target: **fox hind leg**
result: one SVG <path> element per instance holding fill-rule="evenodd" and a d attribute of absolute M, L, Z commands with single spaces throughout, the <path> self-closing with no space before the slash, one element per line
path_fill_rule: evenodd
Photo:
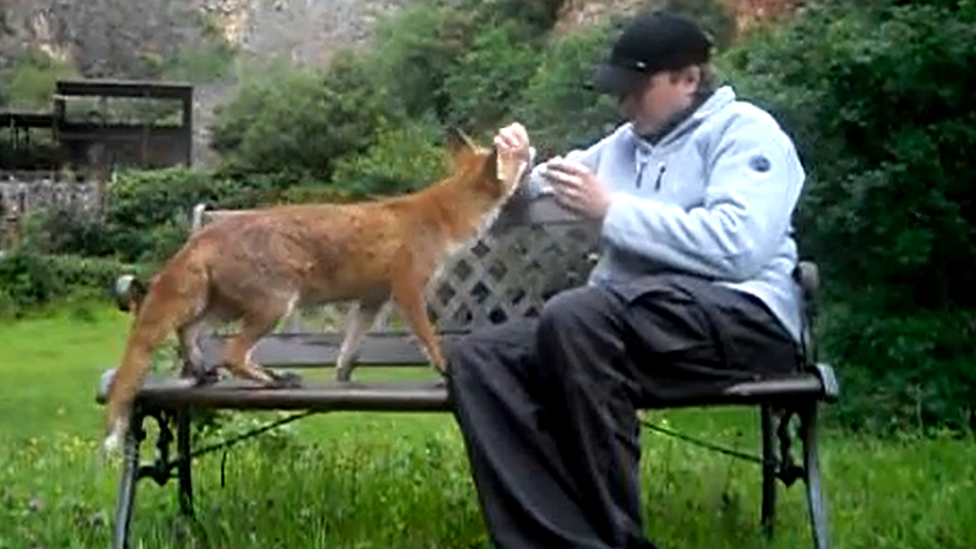
<path fill-rule="evenodd" d="M 263 299 L 249 302 L 248 310 L 243 314 L 241 329 L 227 344 L 223 366 L 232 374 L 240 378 L 252 380 L 268 385 L 294 384 L 298 376 L 275 374 L 251 360 L 252 351 L 260 339 L 274 328 L 277 321 L 293 307 L 294 299 L 277 299 L 267 296 Z"/>
<path fill-rule="evenodd" d="M 215 370 L 206 368 L 203 351 L 200 345 L 199 339 L 201 334 L 209 325 L 205 317 L 201 315 L 179 328 L 178 332 L 179 340 L 179 354 L 182 365 L 181 377 L 188 378 L 193 378 L 202 383 L 211 380 L 212 376 L 216 374 Z"/>

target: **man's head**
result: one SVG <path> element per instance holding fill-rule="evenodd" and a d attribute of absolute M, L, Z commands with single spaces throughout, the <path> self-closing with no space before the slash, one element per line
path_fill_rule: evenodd
<path fill-rule="evenodd" d="M 614 45 L 608 58 L 597 70 L 593 82 L 593 89 L 617 97 L 623 115 L 634 122 L 637 131 L 641 133 L 654 131 L 676 114 L 690 106 L 703 80 L 711 54 L 712 42 L 700 27 L 687 18 L 665 12 L 654 12 L 637 16 L 628 23 Z"/>

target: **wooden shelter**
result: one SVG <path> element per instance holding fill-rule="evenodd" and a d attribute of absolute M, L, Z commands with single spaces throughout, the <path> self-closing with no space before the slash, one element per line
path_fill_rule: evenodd
<path fill-rule="evenodd" d="M 53 126 L 54 139 L 58 144 L 57 163 L 59 168 L 70 167 L 83 170 L 111 171 L 113 166 L 130 166 L 144 168 L 159 168 L 182 164 L 189 166 L 192 162 L 192 110 L 193 88 L 188 84 L 139 81 L 105 80 L 63 80 L 57 82 L 54 99 Z M 148 100 L 152 101 L 134 108 L 135 100 L 121 108 L 109 104 L 111 100 L 120 98 Z M 180 106 L 167 116 L 168 110 L 159 111 L 159 107 L 152 107 L 160 101 L 178 102 Z M 88 102 L 85 110 L 72 109 L 72 103 L 81 98 L 97 98 L 97 103 Z"/>

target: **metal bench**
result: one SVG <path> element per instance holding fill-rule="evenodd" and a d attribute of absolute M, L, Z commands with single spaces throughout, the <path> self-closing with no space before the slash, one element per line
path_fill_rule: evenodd
<path fill-rule="evenodd" d="M 181 512 L 192 517 L 192 459 L 215 448 L 191 449 L 189 430 L 190 409 L 299 410 L 305 414 L 335 411 L 448 411 L 450 405 L 444 385 L 436 382 L 304 382 L 297 388 L 267 389 L 247 381 L 227 380 L 196 388 L 189 380 L 151 375 L 137 395 L 131 428 L 125 442 L 114 529 L 114 548 L 127 548 L 137 482 L 148 477 L 163 485 L 176 478 Z M 445 351 L 462 335 L 487 324 L 525 315 L 536 316 L 547 298 L 560 290 L 585 282 L 597 244 L 595 228 L 577 220 L 548 198 L 531 201 L 515 198 L 509 203 L 486 235 L 455 257 L 427 287 L 429 309 Z M 762 451 L 755 459 L 762 468 L 762 524 L 767 535 L 773 535 L 778 480 L 789 486 L 799 479 L 805 482 L 814 548 L 828 548 L 828 521 L 821 486 L 818 456 L 818 404 L 837 400 L 838 386 L 830 366 L 816 362 L 816 352 L 807 329 L 805 368 L 793 375 L 737 384 L 718 394 L 706 395 L 678 402 L 661 403 L 661 408 L 696 406 L 745 405 L 761 408 Z M 258 345 L 253 354 L 257 362 L 270 367 L 295 368 L 334 365 L 342 338 L 340 307 L 332 306 L 295 313 Z M 428 363 L 394 310 L 388 306 L 367 335 L 357 360 L 361 367 L 371 365 L 420 365 Z M 801 262 L 795 276 L 806 292 L 808 317 L 814 315 L 815 295 L 819 283 L 816 265 Z M 145 418 L 153 418 L 159 425 L 154 462 L 140 464 L 139 447 L 146 437 Z M 202 339 L 205 361 L 213 365 L 220 343 L 230 332 L 220 328 Z M 194 209 L 194 228 L 235 211 L 209 211 L 202 205 Z M 802 443 L 802 463 L 797 465 L 791 452 L 794 436 Z M 103 374 L 96 401 L 104 404 L 104 393 L 113 370 Z"/>

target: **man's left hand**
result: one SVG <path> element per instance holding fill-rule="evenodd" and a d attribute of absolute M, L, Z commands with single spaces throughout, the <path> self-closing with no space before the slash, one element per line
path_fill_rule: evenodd
<path fill-rule="evenodd" d="M 610 205 L 611 196 L 609 191 L 590 169 L 581 164 L 558 159 L 554 159 L 546 163 L 546 170 L 545 175 L 552 183 L 557 201 L 563 206 L 581 216 L 591 219 L 602 221 L 606 215 Z"/>

